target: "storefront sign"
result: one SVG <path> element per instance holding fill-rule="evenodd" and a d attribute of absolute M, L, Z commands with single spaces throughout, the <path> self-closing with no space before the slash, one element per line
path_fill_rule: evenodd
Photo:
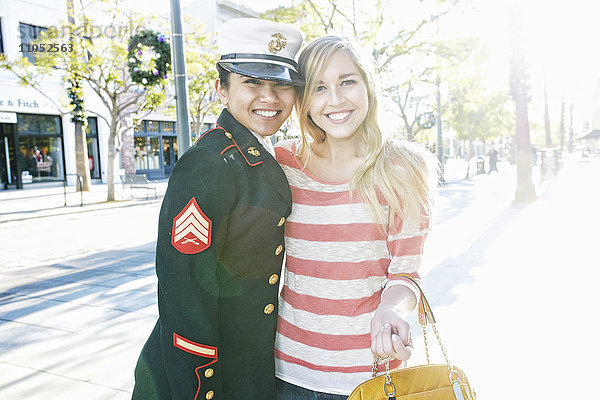
<path fill-rule="evenodd" d="M 8 85 L 2 88 L 0 95 L 0 112 L 8 112 L 46 114 L 56 114 L 58 111 L 57 105 L 53 104 L 50 100 L 33 89 L 25 87 L 12 87 Z M 63 92 L 58 85 L 56 88 L 52 88 L 47 91 L 47 95 L 51 98 L 60 99 L 62 95 L 66 98 Z"/>
<path fill-rule="evenodd" d="M 17 123 L 17 114 L 12 112 L 0 112 L 0 123 L 10 123 L 12 124 Z"/>

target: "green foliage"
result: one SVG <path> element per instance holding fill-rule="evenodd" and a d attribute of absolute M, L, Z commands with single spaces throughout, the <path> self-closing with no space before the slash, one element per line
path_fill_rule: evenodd
<path fill-rule="evenodd" d="M 468 76 L 455 82 L 450 88 L 447 120 L 452 128 L 457 134 L 458 138 L 472 142 L 478 140 L 484 141 L 512 134 L 514 123 L 514 114 L 510 107 L 511 103 L 508 91 L 489 91 L 484 89 L 481 81 L 478 77 Z"/>
<path fill-rule="evenodd" d="M 447 44 L 437 41 L 437 24 L 448 13 L 453 11 L 453 5 L 458 1 L 422 0 L 408 0 L 402 3 L 379 0 L 370 1 L 364 0 L 347 1 L 337 0 L 299 0 L 291 7 L 280 7 L 267 11 L 261 17 L 293 25 L 305 32 L 307 42 L 316 37 L 326 34 L 340 34 L 352 38 L 373 55 L 378 65 L 381 78 L 380 87 L 396 106 L 391 111 L 400 118 L 400 131 L 411 140 L 421 131 L 431 125 L 419 123 L 424 113 L 432 113 L 435 109 L 435 82 L 438 77 L 446 78 L 444 72 L 449 65 L 456 68 L 467 60 L 480 45 L 476 40 L 465 40 Z"/>
<path fill-rule="evenodd" d="M 508 90 L 487 90 L 483 77 L 483 67 L 490 54 L 487 48 L 478 38 L 460 38 L 436 43 L 436 53 L 440 59 L 439 72 L 447 90 L 444 118 L 449 126 L 456 132 L 458 138 L 472 142 L 479 140 L 484 141 L 512 134 L 514 122 L 514 112 L 511 107 Z"/>
<path fill-rule="evenodd" d="M 382 69 L 387 70 L 395 59 L 428 48 L 430 27 L 440 16 L 446 13 L 451 6 L 452 1 L 420 0 L 408 0 L 403 2 L 402 13 L 397 12 L 399 3 L 382 0 L 369 1 L 365 0 L 346 1 L 342 0 L 300 0 L 291 7 L 279 7 L 263 13 L 260 17 L 294 25 L 305 33 L 307 41 L 326 34 L 337 34 L 352 38 L 361 45 L 370 50 Z M 437 11 L 432 14 L 430 9 L 438 2 Z"/>
<path fill-rule="evenodd" d="M 144 102 L 140 106 L 140 111 L 146 111 L 150 112 L 160 107 L 165 103 L 166 99 L 166 93 L 161 87 L 155 86 L 151 88 L 145 89 L 145 95 Z"/>
<path fill-rule="evenodd" d="M 260 15 L 260 18 L 266 19 L 290 25 L 295 26 L 304 33 L 306 42 L 323 35 L 327 33 L 327 30 L 319 18 L 318 14 L 312 6 L 311 8 L 308 1 L 300 1 L 299 4 L 291 7 L 285 7 L 281 6 L 265 12 Z"/>

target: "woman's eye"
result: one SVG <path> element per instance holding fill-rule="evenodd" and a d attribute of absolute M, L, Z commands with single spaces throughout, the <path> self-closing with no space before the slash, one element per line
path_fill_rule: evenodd
<path fill-rule="evenodd" d="M 323 85 L 319 85 L 316 87 L 316 91 L 318 92 L 324 90 L 325 90 L 325 86 Z"/>
<path fill-rule="evenodd" d="M 351 85 L 355 83 L 355 80 L 350 79 L 342 81 L 341 85 L 344 86 L 346 86 Z"/>

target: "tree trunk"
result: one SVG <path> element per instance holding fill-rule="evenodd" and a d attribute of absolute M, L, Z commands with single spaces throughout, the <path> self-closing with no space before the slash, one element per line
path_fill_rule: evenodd
<path fill-rule="evenodd" d="M 528 106 L 529 96 L 528 92 L 529 80 L 529 76 L 526 69 L 525 52 L 521 46 L 523 41 L 523 25 L 522 16 L 518 8 L 513 8 L 511 12 L 510 18 L 512 22 L 512 35 L 511 39 L 512 47 L 510 62 L 510 87 L 511 95 L 515 103 L 515 108 L 516 112 L 515 117 L 516 121 L 515 138 L 516 151 L 517 179 L 514 202 L 534 202 L 537 198 L 532 179 L 533 158 L 528 117 Z M 545 108 L 547 116 L 546 88 L 544 85 Z M 549 124 L 547 124 L 546 138 L 549 138 Z"/>
<path fill-rule="evenodd" d="M 545 136 L 545 144 L 547 148 L 552 147 L 552 140 L 550 127 L 549 114 L 548 107 L 547 94 L 546 85 L 544 82 L 544 114 Z"/>
<path fill-rule="evenodd" d="M 533 169 L 532 154 L 528 117 L 527 97 L 526 93 L 522 92 L 515 96 L 516 112 L 516 129 L 515 142 L 516 140 L 517 181 L 514 202 L 534 202 L 537 198 L 532 179 L 532 167 Z"/>
<path fill-rule="evenodd" d="M 570 103 L 569 114 L 569 129 L 568 148 L 568 152 L 571 153 L 573 152 L 574 132 L 573 127 L 573 121 L 574 103 Z"/>
<path fill-rule="evenodd" d="M 560 154 L 562 158 L 563 151 L 564 147 L 565 131 L 565 103 L 564 98 L 561 102 L 561 110 L 560 131 Z"/>
<path fill-rule="evenodd" d="M 75 144 L 76 156 L 77 174 L 82 177 L 82 188 L 78 188 L 78 190 L 89 191 L 91 179 L 89 165 L 88 153 L 87 149 L 86 136 L 81 122 L 75 122 Z"/>
<path fill-rule="evenodd" d="M 91 179 L 89 167 L 89 162 L 87 148 L 86 135 L 80 120 L 75 123 L 75 139 L 76 165 L 77 173 L 82 179 L 82 186 L 77 190 L 89 191 Z M 74 29 L 75 25 L 75 17 L 73 0 L 67 0 L 67 8 L 68 22 L 71 29 Z M 69 37 L 69 42 L 71 45 L 75 45 L 74 35 L 70 34 Z M 76 64 L 74 52 L 71 59 L 72 65 Z M 72 81 L 72 89 L 74 83 Z"/>
<path fill-rule="evenodd" d="M 115 159 L 118 154 L 117 149 L 116 143 L 117 127 L 117 122 L 115 118 L 111 118 L 111 123 L 109 136 L 108 149 L 108 155 L 107 178 L 107 201 L 115 201 L 115 184 L 114 180 L 115 170 L 114 172 L 115 164 Z"/>

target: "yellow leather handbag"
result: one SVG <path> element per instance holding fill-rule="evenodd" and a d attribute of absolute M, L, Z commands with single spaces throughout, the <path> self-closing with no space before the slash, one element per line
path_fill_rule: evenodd
<path fill-rule="evenodd" d="M 428 364 L 389 371 L 389 358 L 383 360 L 375 358 L 373 366 L 373 378 L 357 386 L 347 399 L 350 400 L 475 400 L 475 393 L 471 387 L 465 373 L 458 367 L 450 363 L 445 348 L 442 343 L 439 333 L 435 325 L 435 319 L 425 295 L 416 281 L 408 275 L 402 274 L 401 276 L 410 280 L 419 288 L 420 294 L 418 309 L 419 322 L 423 330 L 423 334 L 427 359 Z M 445 364 L 431 364 L 426 329 L 428 324 L 431 326 L 446 362 Z M 381 360 L 385 365 L 385 374 L 376 377 L 378 365 Z"/>

